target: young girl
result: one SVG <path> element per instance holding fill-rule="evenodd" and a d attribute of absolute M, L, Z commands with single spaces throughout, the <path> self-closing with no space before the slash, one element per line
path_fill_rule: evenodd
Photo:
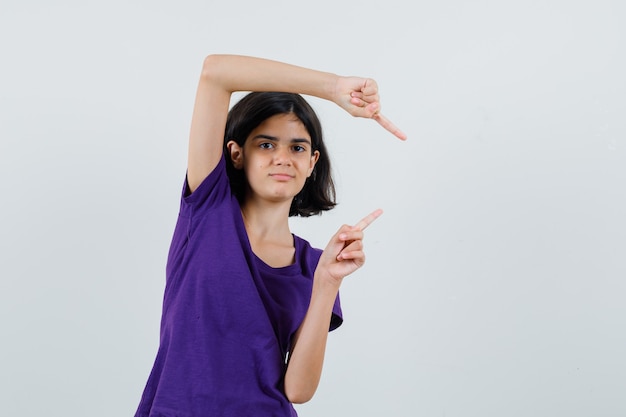
<path fill-rule="evenodd" d="M 341 76 L 268 60 L 244 56 L 212 55 L 205 59 L 199 83 L 191 125 L 186 180 L 183 187 L 180 210 L 168 257 L 159 349 L 135 417 L 266 416 L 296 416 L 292 403 L 304 403 L 313 396 L 320 378 L 328 331 L 340 326 L 342 319 L 338 293 L 342 279 L 364 264 L 363 230 L 383 212 L 378 209 L 351 227 L 344 224 L 330 240 L 323 252 L 289 231 L 288 217 L 316 215 L 335 206 L 333 183 L 319 119 L 299 93 L 331 100 L 353 116 L 372 118 L 402 140 L 406 136 L 381 114 L 377 85 L 373 79 Z M 238 91 L 251 91 L 229 111 L 231 93 Z"/>

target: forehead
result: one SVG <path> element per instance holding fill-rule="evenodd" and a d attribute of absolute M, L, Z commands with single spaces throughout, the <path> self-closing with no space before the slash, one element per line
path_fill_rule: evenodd
<path fill-rule="evenodd" d="M 251 132 L 252 136 L 259 133 L 268 133 L 275 132 L 277 137 L 286 136 L 306 138 L 310 138 L 310 136 L 302 121 L 293 113 L 286 114 L 279 114 L 272 116 L 265 120 Z"/>

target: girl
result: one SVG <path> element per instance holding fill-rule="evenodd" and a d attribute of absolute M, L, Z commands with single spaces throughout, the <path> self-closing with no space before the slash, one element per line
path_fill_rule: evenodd
<path fill-rule="evenodd" d="M 320 378 L 328 331 L 340 326 L 342 318 L 338 294 L 342 279 L 364 264 L 363 230 L 383 212 L 378 209 L 353 226 L 342 225 L 323 251 L 311 247 L 308 242 L 290 233 L 288 217 L 315 215 L 335 207 L 333 183 L 319 119 L 299 93 L 331 100 L 354 116 L 374 119 L 401 140 L 407 137 L 381 114 L 377 85 L 372 79 L 340 76 L 268 60 L 244 56 L 212 55 L 205 59 L 197 92 L 190 132 L 187 174 L 183 187 L 179 214 L 168 257 L 159 349 L 135 417 L 258 416 L 297 416 L 292 404 L 306 402 L 313 396 Z M 237 91 L 251 91 L 229 111 L 232 93 Z"/>

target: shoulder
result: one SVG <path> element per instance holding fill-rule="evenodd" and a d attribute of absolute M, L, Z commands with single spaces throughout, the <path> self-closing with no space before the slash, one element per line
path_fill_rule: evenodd
<path fill-rule="evenodd" d="M 222 182 L 228 183 L 225 159 L 223 154 L 215 167 L 200 183 L 192 192 L 189 182 L 189 173 L 186 174 L 183 190 L 183 198 L 188 201 L 192 201 L 204 194 L 210 193 L 214 189 L 216 185 Z"/>
<path fill-rule="evenodd" d="M 190 189 L 187 176 L 185 176 L 180 198 L 180 210 L 179 215 L 183 217 L 192 217 L 203 213 L 207 210 L 213 210 L 219 207 L 223 207 L 229 203 L 232 199 L 232 195 L 230 187 L 230 182 L 226 170 L 226 166 L 223 156 L 215 169 L 205 178 L 193 192 Z"/>
<path fill-rule="evenodd" d="M 301 263 L 310 266 L 314 269 L 317 265 L 322 254 L 322 250 L 318 248 L 312 246 L 308 241 L 301 237 L 294 234 L 294 242 L 296 251 L 296 255 L 299 259 Z"/>
<path fill-rule="evenodd" d="M 322 250 L 311 245 L 309 241 L 295 234 L 293 234 L 294 240 L 295 246 L 296 244 L 296 249 L 300 248 L 301 250 L 318 252 L 321 254 Z"/>

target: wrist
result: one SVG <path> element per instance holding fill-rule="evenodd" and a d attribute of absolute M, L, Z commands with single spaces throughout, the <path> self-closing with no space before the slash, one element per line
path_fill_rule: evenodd
<path fill-rule="evenodd" d="M 338 104 L 341 96 L 340 85 L 340 80 L 342 77 L 336 74 L 328 73 L 328 78 L 325 84 L 325 89 L 328 100 Z"/>
<path fill-rule="evenodd" d="M 343 278 L 337 278 L 327 273 L 321 271 L 317 271 L 314 275 L 313 286 L 313 290 L 325 293 L 336 294 L 338 291 L 342 282 Z"/>

